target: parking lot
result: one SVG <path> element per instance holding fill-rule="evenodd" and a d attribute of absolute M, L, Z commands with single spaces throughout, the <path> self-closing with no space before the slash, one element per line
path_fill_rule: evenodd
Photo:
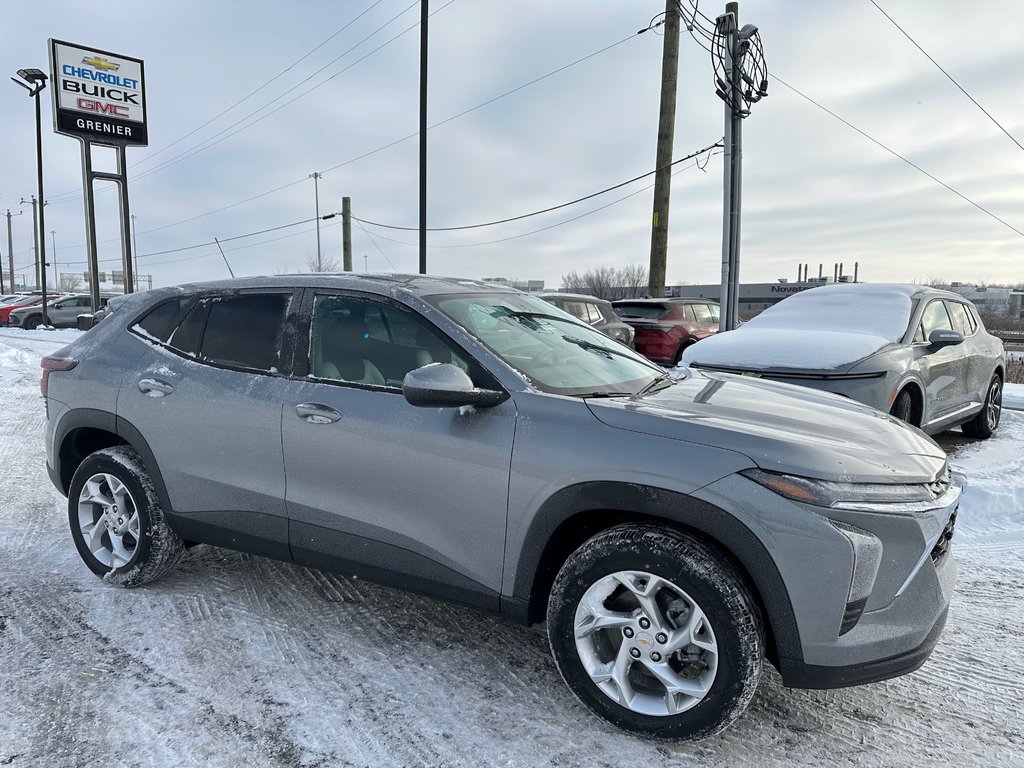
<path fill-rule="evenodd" d="M 695 744 L 644 741 L 615 731 L 584 709 L 565 688 L 551 659 L 543 627 L 524 628 L 422 597 L 289 564 L 202 546 L 191 550 L 177 572 L 145 588 L 125 592 L 94 577 L 82 564 L 67 533 L 66 503 L 46 478 L 42 437 L 44 414 L 38 388 L 38 360 L 75 332 L 0 331 L 0 637 L 0 765 L 420 766 L 823 765 L 1024 765 L 1024 727 L 1019 710 L 1024 682 L 1024 412 L 1007 411 L 997 437 L 980 443 L 949 432 L 939 440 L 970 477 L 954 541 L 961 572 L 947 628 L 930 661 L 916 674 L 875 685 L 829 692 L 783 689 L 774 670 L 767 674 L 748 713 L 723 735 Z"/>

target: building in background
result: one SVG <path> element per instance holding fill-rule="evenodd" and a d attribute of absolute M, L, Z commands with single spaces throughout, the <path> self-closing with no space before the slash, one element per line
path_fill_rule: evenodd
<path fill-rule="evenodd" d="M 482 278 L 482 282 L 495 283 L 531 293 L 544 290 L 545 284 L 543 280 L 522 280 L 510 279 L 502 277 Z"/>

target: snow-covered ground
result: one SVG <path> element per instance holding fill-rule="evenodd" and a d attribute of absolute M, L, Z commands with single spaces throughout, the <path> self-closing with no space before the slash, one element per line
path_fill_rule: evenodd
<path fill-rule="evenodd" d="M 42 437 L 45 416 L 38 394 L 38 360 L 78 332 L 29 332 L 1 329 L 0 339 L 0 765 L 27 766 L 454 766 L 794 766 L 1024 765 L 1024 413 L 1006 411 L 998 436 L 985 443 L 943 438 L 970 476 L 954 542 L 962 571 L 946 631 L 927 665 L 912 675 L 879 684 L 835 691 L 785 690 L 774 671 L 767 675 L 748 713 L 725 733 L 699 744 L 645 741 L 620 733 L 588 714 L 565 688 L 552 662 L 542 628 L 524 628 L 430 599 L 271 560 L 205 547 L 192 549 L 176 573 L 145 588 L 127 592 L 98 580 L 81 564 L 67 532 L 66 503 L 46 478 Z"/>

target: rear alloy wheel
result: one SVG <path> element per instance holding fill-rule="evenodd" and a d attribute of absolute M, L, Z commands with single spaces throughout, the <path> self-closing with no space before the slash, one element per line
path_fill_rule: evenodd
<path fill-rule="evenodd" d="M 69 519 L 72 536 L 82 559 L 94 573 L 117 585 L 131 587 L 147 583 L 163 575 L 176 564 L 184 548 L 182 541 L 167 525 L 151 480 L 138 454 L 126 445 L 99 450 L 88 456 L 76 470 L 68 493 Z"/>
<path fill-rule="evenodd" d="M 631 524 L 615 527 L 593 537 L 568 558 L 556 578 L 548 607 L 548 634 L 556 663 L 567 684 L 580 700 L 601 717 L 622 728 L 661 738 L 701 739 L 722 730 L 744 711 L 758 685 L 764 648 L 764 635 L 759 610 L 744 580 L 725 557 L 686 534 L 663 525 Z"/>
<path fill-rule="evenodd" d="M 911 423 L 912 407 L 912 396 L 908 390 L 903 390 L 897 396 L 893 402 L 890 411 L 890 415 L 900 420 L 909 424 Z"/>
<path fill-rule="evenodd" d="M 962 425 L 962 431 L 967 436 L 984 439 L 990 438 L 1000 423 L 1002 408 L 1002 379 L 996 374 L 991 380 L 982 409 L 972 420 Z"/>

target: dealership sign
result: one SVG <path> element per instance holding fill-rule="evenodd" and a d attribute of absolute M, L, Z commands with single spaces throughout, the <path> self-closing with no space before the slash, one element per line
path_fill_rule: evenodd
<path fill-rule="evenodd" d="M 50 50 L 55 132 L 95 142 L 125 146 L 146 146 L 148 142 L 143 61 L 93 48 L 51 39 Z"/>

